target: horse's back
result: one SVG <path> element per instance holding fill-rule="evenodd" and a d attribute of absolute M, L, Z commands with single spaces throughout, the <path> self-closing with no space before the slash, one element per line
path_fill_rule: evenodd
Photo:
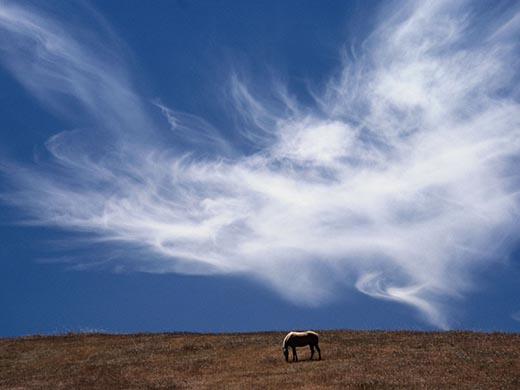
<path fill-rule="evenodd" d="M 313 331 L 302 331 L 300 332 L 292 332 L 298 335 L 300 337 L 307 337 L 311 339 L 315 339 L 318 340 L 319 338 L 319 334 Z"/>

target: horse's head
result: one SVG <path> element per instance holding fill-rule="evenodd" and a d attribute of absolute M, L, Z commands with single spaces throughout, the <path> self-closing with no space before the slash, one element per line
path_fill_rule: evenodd
<path fill-rule="evenodd" d="M 286 362 L 290 361 L 288 359 L 289 352 L 287 347 L 283 347 L 283 349 L 282 347 L 283 353 L 285 357 Z"/>

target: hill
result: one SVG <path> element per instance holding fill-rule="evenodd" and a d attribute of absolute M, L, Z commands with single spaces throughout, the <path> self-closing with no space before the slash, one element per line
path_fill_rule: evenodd
<path fill-rule="evenodd" d="M 163 389 L 206 388 L 247 389 L 251 388 L 312 389 L 520 389 L 520 334 L 460 332 L 352 331 L 321 331 L 320 344 L 323 356 L 322 361 L 309 361 L 308 347 L 299 349 L 300 363 L 288 363 L 284 361 L 280 346 L 285 333 L 277 332 L 218 334 L 190 334 L 186 333 L 114 335 L 110 334 L 70 334 L 55 336 L 34 336 L 0 339 L 0 389 Z"/>

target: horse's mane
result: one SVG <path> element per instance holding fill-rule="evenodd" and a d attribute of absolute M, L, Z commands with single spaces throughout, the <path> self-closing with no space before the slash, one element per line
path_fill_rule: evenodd
<path fill-rule="evenodd" d="M 294 332 L 289 332 L 285 337 L 282 343 L 282 348 L 286 348 L 286 347 L 288 340 L 290 337 Z"/>

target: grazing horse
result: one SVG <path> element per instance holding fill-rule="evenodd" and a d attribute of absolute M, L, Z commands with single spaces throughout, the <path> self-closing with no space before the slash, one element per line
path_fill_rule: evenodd
<path fill-rule="evenodd" d="M 286 360 L 288 363 L 289 359 L 288 358 L 289 352 L 288 348 L 291 347 L 293 355 L 293 362 L 298 360 L 296 351 L 296 347 L 299 347 L 309 345 L 311 351 L 310 360 L 314 359 L 313 358 L 314 352 L 314 347 L 318 352 L 319 356 L 319 360 L 321 360 L 321 353 L 320 349 L 318 345 L 319 337 L 317 333 L 312 331 L 298 332 L 292 332 L 288 333 L 284 339 L 282 345 L 282 349 Z"/>

